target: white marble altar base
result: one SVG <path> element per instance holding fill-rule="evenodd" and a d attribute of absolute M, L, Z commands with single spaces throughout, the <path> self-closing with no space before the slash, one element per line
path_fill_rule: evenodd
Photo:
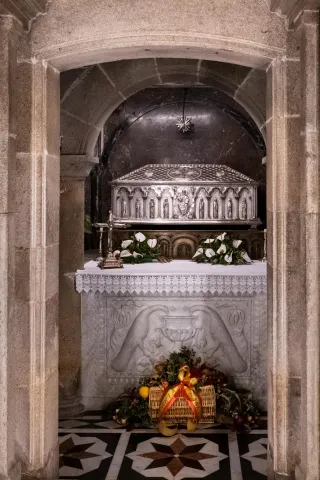
<path fill-rule="evenodd" d="M 223 266 L 199 265 L 189 261 L 174 261 L 169 264 L 159 264 L 125 265 L 123 269 L 113 270 L 100 270 L 93 261 L 87 263 L 84 270 L 76 272 L 76 288 L 82 295 L 82 387 L 83 403 L 87 409 L 100 409 L 126 389 L 137 384 L 140 377 L 151 374 L 155 362 L 165 358 L 168 354 L 184 345 L 193 349 L 209 364 L 215 365 L 228 375 L 237 386 L 252 390 L 255 399 L 263 410 L 267 410 L 266 393 L 266 345 L 267 341 L 266 296 L 266 263 L 258 262 L 245 266 Z"/>

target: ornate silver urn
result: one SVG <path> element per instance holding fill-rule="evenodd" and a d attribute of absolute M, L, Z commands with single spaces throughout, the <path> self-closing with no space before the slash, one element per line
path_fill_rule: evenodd
<path fill-rule="evenodd" d="M 150 164 L 117 179 L 112 182 L 112 207 L 114 218 L 119 222 L 134 224 L 213 224 L 248 225 L 255 227 L 261 223 L 257 215 L 257 182 L 250 178 L 224 165 L 208 164 L 189 165 L 169 164 Z"/>

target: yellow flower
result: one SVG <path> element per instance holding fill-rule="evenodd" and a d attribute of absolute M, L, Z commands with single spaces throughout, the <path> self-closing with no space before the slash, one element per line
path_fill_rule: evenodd
<path fill-rule="evenodd" d="M 140 396 L 144 399 L 147 399 L 149 395 L 149 387 L 143 386 L 141 388 L 140 386 L 139 392 Z"/>

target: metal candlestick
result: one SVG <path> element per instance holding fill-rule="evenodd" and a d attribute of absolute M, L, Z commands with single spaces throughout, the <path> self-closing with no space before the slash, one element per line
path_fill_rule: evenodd
<path fill-rule="evenodd" d="M 104 227 L 105 229 L 108 225 L 105 223 L 96 223 L 92 226 L 99 229 L 99 247 L 98 256 L 96 259 L 96 260 L 98 263 L 102 261 L 104 257 L 103 256 L 103 239 Z"/>
<path fill-rule="evenodd" d="M 98 224 L 108 229 L 108 252 L 106 258 L 102 258 L 98 263 L 99 267 L 103 269 L 122 268 L 123 264 L 122 260 L 118 257 L 113 254 L 113 239 L 112 235 L 114 229 L 126 228 L 131 225 L 115 222 L 114 223 L 112 211 L 110 209 L 109 214 L 109 218 L 107 224 Z"/>
<path fill-rule="evenodd" d="M 267 261 L 267 229 L 264 229 L 264 255 L 262 261 L 265 262 Z"/>

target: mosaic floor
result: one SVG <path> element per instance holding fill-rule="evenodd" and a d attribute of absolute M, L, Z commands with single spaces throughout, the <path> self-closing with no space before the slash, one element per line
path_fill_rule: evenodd
<path fill-rule="evenodd" d="M 103 480 L 140 480 L 145 478 L 175 480 L 190 479 L 194 478 L 212 480 L 266 480 L 267 468 L 267 430 L 254 430 L 249 434 L 238 435 L 225 429 L 217 428 L 198 429 L 195 433 L 187 433 L 184 429 L 172 437 L 163 437 L 153 429 L 127 431 L 122 428 L 116 428 L 116 423 L 107 421 L 100 415 L 89 414 L 71 419 L 61 420 L 59 424 L 60 458 L 60 479 Z"/>

